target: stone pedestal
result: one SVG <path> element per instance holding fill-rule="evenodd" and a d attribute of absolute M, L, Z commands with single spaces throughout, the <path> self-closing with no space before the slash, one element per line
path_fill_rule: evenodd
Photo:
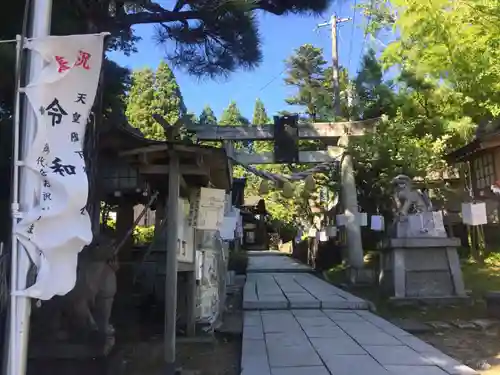
<path fill-rule="evenodd" d="M 460 245 L 459 238 L 393 238 L 382 245 L 379 279 L 382 289 L 391 294 L 393 299 L 404 300 L 434 300 L 438 302 L 444 300 L 466 297 L 460 264 L 456 248 Z"/>

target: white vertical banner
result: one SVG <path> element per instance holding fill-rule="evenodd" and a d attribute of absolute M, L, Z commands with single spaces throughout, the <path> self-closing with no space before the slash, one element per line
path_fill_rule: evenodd
<path fill-rule="evenodd" d="M 28 42 L 27 47 L 42 56 L 46 64 L 40 74 L 23 89 L 26 94 L 37 118 L 36 136 L 22 164 L 38 176 L 38 184 L 33 193 L 36 198 L 35 206 L 28 212 L 22 212 L 23 217 L 15 229 L 18 238 L 30 255 L 38 269 L 37 279 L 34 285 L 24 291 L 16 291 L 16 294 L 45 300 L 57 295 L 65 295 L 75 286 L 78 253 L 92 241 L 91 221 L 85 208 L 88 195 L 88 182 L 83 153 L 83 143 L 87 121 L 96 95 L 103 58 L 103 42 L 106 34 L 55 36 L 40 38 Z"/>

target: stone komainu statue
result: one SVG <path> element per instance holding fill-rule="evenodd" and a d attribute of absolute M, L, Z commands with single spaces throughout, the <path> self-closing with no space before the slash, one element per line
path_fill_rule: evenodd
<path fill-rule="evenodd" d="M 92 337 L 101 337 L 99 341 L 108 347 L 110 338 L 114 342 L 114 329 L 110 323 L 110 318 L 116 290 L 116 263 L 114 262 L 115 254 L 113 243 L 111 239 L 104 235 L 99 235 L 94 239 L 93 243 L 83 250 L 79 257 L 76 285 L 73 290 L 64 296 L 55 298 L 42 306 L 38 322 L 42 327 L 41 333 L 46 330 L 50 331 L 51 336 L 59 336 L 59 340 L 79 341 L 88 339 Z"/>
<path fill-rule="evenodd" d="M 392 181 L 394 192 L 394 198 L 396 203 L 397 215 L 405 217 L 411 214 L 426 212 L 432 211 L 432 205 L 429 198 L 426 193 L 413 188 L 412 180 L 407 175 L 397 175 Z"/>

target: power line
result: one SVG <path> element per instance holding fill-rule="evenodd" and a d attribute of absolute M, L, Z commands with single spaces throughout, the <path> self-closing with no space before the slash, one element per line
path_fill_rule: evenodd
<path fill-rule="evenodd" d="M 257 94 L 261 92 L 274 82 L 276 80 L 281 77 L 283 73 L 285 73 L 288 68 L 288 67 L 284 66 L 286 67 L 282 69 L 280 73 L 275 76 L 268 82 L 258 90 Z M 309 58 L 311 56 L 309 55 L 305 58 Z"/>
<path fill-rule="evenodd" d="M 285 67 L 281 72 L 272 78 L 272 79 L 259 89 L 257 93 L 259 93 L 261 92 L 274 82 L 276 80 L 281 77 L 281 76 L 287 69 L 287 67 Z"/>
<path fill-rule="evenodd" d="M 352 22 L 351 35 L 349 48 L 348 63 L 347 68 L 350 69 L 351 58 L 352 56 L 352 49 L 354 37 L 354 33 L 356 25 L 355 23 L 356 21 L 356 14 L 357 0 L 354 1 L 353 12 Z"/>
<path fill-rule="evenodd" d="M 370 12 L 367 19 L 367 22 L 364 29 L 364 36 L 361 49 L 360 51 L 360 55 L 358 60 L 360 61 L 363 57 L 365 46 L 368 34 L 368 28 L 370 24 L 372 15 L 372 13 Z M 371 0 L 370 3 L 370 10 L 372 9 L 374 4 L 374 0 Z M 360 67 L 358 65 L 357 72 L 358 74 L 359 72 Z"/>

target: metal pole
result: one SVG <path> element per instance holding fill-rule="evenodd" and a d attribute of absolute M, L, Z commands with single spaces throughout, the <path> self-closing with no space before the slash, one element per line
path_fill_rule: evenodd
<path fill-rule="evenodd" d="M 165 290 L 164 352 L 165 370 L 165 375 L 174 375 L 176 371 L 176 329 L 177 307 L 177 259 L 178 237 L 178 219 L 180 187 L 180 178 L 179 161 L 177 153 L 172 149 L 170 152 L 168 193 L 167 214 L 166 269 Z"/>
<path fill-rule="evenodd" d="M 8 375 L 26 375 L 29 326 L 31 307 L 31 299 L 24 297 L 11 297 L 14 301 L 10 304 L 15 308 L 10 314 L 15 315 L 11 318 L 8 368 Z M 48 36 L 50 32 L 52 9 L 52 0 L 38 0 L 33 2 L 30 32 L 29 38 L 39 38 Z M 23 105 L 23 118 L 20 137 L 20 154 L 24 158 L 34 138 L 36 130 L 36 118 L 35 114 L 25 97 Z M 37 183 L 35 175 L 24 169 L 20 172 L 19 187 L 19 199 L 21 212 L 28 212 L 34 204 L 33 193 Z M 12 252 L 12 256 L 17 252 L 16 278 L 10 288 L 17 290 L 24 290 L 27 285 L 27 275 L 30 268 L 31 262 L 25 250 L 21 245 L 17 243 L 17 250 Z M 40 73 L 43 67 L 43 60 L 39 54 L 30 51 L 28 55 L 28 70 L 25 81 L 30 82 Z M 14 159 L 15 168 L 19 167 L 18 160 Z"/>
<path fill-rule="evenodd" d="M 12 200 L 11 204 L 12 214 L 12 221 L 11 260 L 11 265 L 10 286 L 16 285 L 18 277 L 18 246 L 17 237 L 15 233 L 15 227 L 18 221 L 17 214 L 19 210 L 19 167 L 17 163 L 20 154 L 19 150 L 20 106 L 20 73 L 21 65 L 22 43 L 22 36 L 17 36 L 16 49 L 16 85 L 14 114 L 13 143 L 13 153 L 12 157 L 14 161 L 12 177 Z M 9 322 L 9 337 L 7 355 L 7 374 L 11 372 L 11 368 L 16 366 L 15 356 L 11 356 L 10 353 L 13 353 L 12 348 L 17 348 L 16 330 L 11 328 L 16 326 L 17 321 L 15 312 L 17 309 L 17 297 L 11 294 L 10 299 Z"/>

